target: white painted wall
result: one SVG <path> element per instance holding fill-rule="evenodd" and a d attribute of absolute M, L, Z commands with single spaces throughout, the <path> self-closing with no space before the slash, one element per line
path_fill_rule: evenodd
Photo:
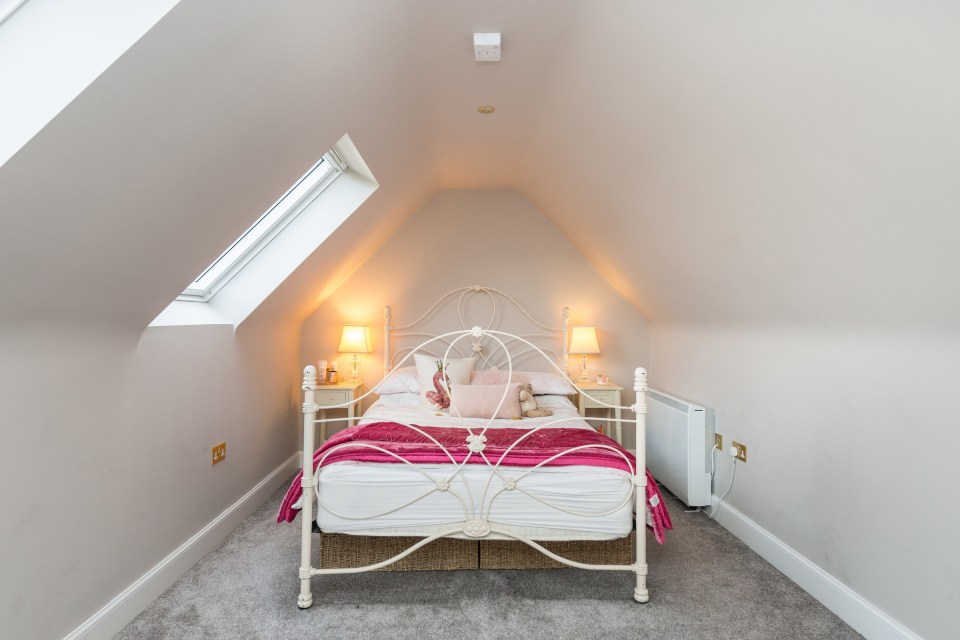
<path fill-rule="evenodd" d="M 370 323 L 376 352 L 362 358 L 365 379 L 375 382 L 382 376 L 383 305 L 391 304 L 395 325 L 405 324 L 417 318 L 441 295 L 460 286 L 479 284 L 498 288 L 522 300 L 537 318 L 560 327 L 562 306 L 571 308 L 571 324 L 596 324 L 601 355 L 591 359 L 591 372 L 605 371 L 612 380 L 626 387 L 623 400 L 629 404 L 633 400 L 632 383 L 633 369 L 648 362 L 648 332 L 645 320 L 600 277 L 549 220 L 522 195 L 513 190 L 440 191 L 415 214 L 303 324 L 301 359 L 304 365 L 320 358 L 339 361 L 342 372 L 348 370 L 349 356 L 335 353 L 343 322 Z M 455 306 L 452 318 L 443 315 L 432 326 L 441 331 L 457 327 Z M 576 369 L 576 358 L 570 358 L 570 369 Z M 633 432 L 625 437 L 632 446 Z M 519 324 L 524 332 L 530 325 Z"/>
<path fill-rule="evenodd" d="M 296 451 L 298 335 L 295 326 L 260 323 L 251 318 L 235 335 L 229 326 L 150 328 L 141 335 L 115 327 L 38 323 L 0 326 L 0 427 L 3 431 L 0 470 L 0 567 L 0 627 L 4 638 L 47 640 L 63 637 L 221 512 Z M 227 440 L 227 459 L 214 468 L 210 462 L 212 445 Z"/>
<path fill-rule="evenodd" d="M 0 25 L 0 86 L 5 97 L 0 100 L 0 166 L 4 163 L 118 58 L 180 0 L 142 0 L 134 3 L 121 0 L 86 0 L 82 2 L 65 2 L 58 0 L 28 0 Z"/>
<path fill-rule="evenodd" d="M 651 385 L 706 403 L 717 410 L 717 431 L 748 446 L 748 464 L 739 464 L 729 501 L 739 510 L 911 630 L 930 640 L 955 637 L 960 565 L 955 547 L 960 515 L 956 509 L 956 455 L 960 447 L 960 434 L 951 405 L 957 395 L 960 340 L 950 334 L 862 330 L 836 331 L 779 327 L 733 327 L 664 325 L 652 327 Z M 730 463 L 721 457 L 715 493 L 726 490 Z"/>

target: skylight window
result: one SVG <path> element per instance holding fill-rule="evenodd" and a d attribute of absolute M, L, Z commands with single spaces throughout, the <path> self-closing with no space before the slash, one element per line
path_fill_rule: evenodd
<path fill-rule="evenodd" d="M 204 302 L 208 300 L 308 205 L 340 175 L 346 167 L 336 152 L 331 149 L 247 230 L 219 257 L 198 276 L 185 290 L 178 300 Z"/>
<path fill-rule="evenodd" d="M 329 238 L 377 189 L 379 185 L 349 136 L 345 133 L 331 149 L 215 261 L 150 323 L 150 327 L 167 327 L 209 325 L 230 325 L 238 327 L 288 278 L 299 268 L 315 269 L 319 263 L 318 251 Z"/>

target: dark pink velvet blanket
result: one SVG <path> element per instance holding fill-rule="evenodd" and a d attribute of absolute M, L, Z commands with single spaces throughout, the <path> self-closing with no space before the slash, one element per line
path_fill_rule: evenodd
<path fill-rule="evenodd" d="M 488 429 L 484 434 L 482 455 L 470 451 L 467 436 L 471 434 L 465 428 L 449 427 L 425 427 L 417 425 L 420 429 L 441 444 L 450 454 L 456 463 L 485 464 L 484 457 L 494 465 L 503 458 L 501 465 L 529 467 L 538 465 L 556 455 L 573 448 L 590 446 L 546 462 L 545 466 L 567 466 L 574 465 L 608 467 L 632 473 L 636 458 L 610 438 L 589 429 L 571 428 L 549 428 L 530 433 L 529 429 L 509 428 Z M 415 464 L 450 463 L 450 457 L 427 436 L 396 422 L 377 422 L 346 428 L 328 439 L 314 454 L 313 462 L 315 471 L 325 454 L 339 445 L 350 443 L 358 446 L 343 446 L 329 454 L 323 461 L 323 466 L 343 461 L 367 461 L 387 463 L 399 463 L 391 452 Z M 658 542 L 663 542 L 663 530 L 672 528 L 670 517 L 654 479 L 647 470 L 647 501 L 652 523 L 651 528 Z M 302 495 L 301 472 L 293 481 L 282 502 L 276 521 L 292 522 L 300 509 L 292 508 Z M 373 445 L 385 451 L 379 451 L 362 445 Z"/>

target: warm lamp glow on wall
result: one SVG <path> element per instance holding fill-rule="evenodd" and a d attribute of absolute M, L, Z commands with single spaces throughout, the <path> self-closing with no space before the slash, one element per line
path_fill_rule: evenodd
<path fill-rule="evenodd" d="M 587 374 L 587 354 L 600 354 L 595 327 L 591 326 L 575 326 L 571 328 L 571 336 L 569 349 L 569 353 L 575 355 L 582 355 L 580 366 L 580 379 L 577 381 L 583 383 L 588 381 Z"/>
<path fill-rule="evenodd" d="M 360 364 L 357 353 L 368 353 L 372 352 L 372 344 L 369 326 L 365 325 L 358 325 L 348 324 L 343 326 L 338 352 L 343 353 L 353 353 L 352 378 L 353 383 L 361 381 L 360 372 Z"/>

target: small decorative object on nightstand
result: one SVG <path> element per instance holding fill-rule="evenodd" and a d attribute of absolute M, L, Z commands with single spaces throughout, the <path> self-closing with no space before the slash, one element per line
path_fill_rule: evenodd
<path fill-rule="evenodd" d="M 334 407 L 345 410 L 347 414 L 346 426 L 352 426 L 355 422 L 357 417 L 362 414 L 361 407 L 353 401 L 364 394 L 366 390 L 363 383 L 347 381 L 335 384 L 326 384 L 315 392 L 316 403 L 320 408 L 320 419 L 325 421 L 328 408 Z M 320 422 L 320 442 L 326 441 L 326 422 Z M 349 404 L 349 406 L 340 406 Z"/>
<path fill-rule="evenodd" d="M 622 445 L 622 426 L 619 421 L 621 417 L 621 387 L 611 383 L 601 384 L 594 382 L 578 382 L 576 386 L 590 396 L 579 394 L 579 414 L 585 417 L 587 409 L 595 408 L 605 410 L 605 418 L 607 422 L 607 433 L 609 434 L 609 422 L 612 417 L 616 419 L 614 426 L 614 439 Z M 612 407 L 606 405 L 613 405 Z"/>

